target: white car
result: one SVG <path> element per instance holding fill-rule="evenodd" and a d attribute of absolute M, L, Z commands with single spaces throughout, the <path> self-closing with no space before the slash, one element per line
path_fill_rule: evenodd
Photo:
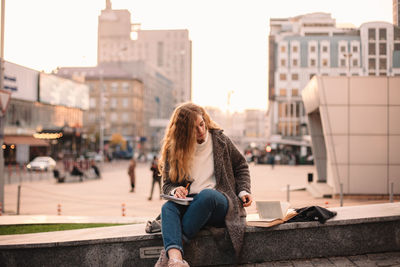
<path fill-rule="evenodd" d="M 51 171 L 55 169 L 56 164 L 55 160 L 50 157 L 45 156 L 42 156 L 34 158 L 34 160 L 30 162 L 27 166 L 28 171 L 35 170 L 42 171 L 46 171 L 50 170 Z"/>

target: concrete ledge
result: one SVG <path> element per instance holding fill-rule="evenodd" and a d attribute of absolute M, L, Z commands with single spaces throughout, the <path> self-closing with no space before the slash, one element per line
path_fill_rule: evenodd
<path fill-rule="evenodd" d="M 283 224 L 270 228 L 247 227 L 241 263 L 257 263 L 276 260 L 289 260 L 306 258 L 340 256 L 396 251 L 400 251 L 400 203 L 370 205 L 336 208 L 338 216 L 324 224 L 316 222 L 294 223 Z M 162 247 L 162 239 L 160 234 L 144 234 L 144 224 L 133 225 L 99 228 L 13 236 L 0 236 L 0 265 L 7 266 L 153 266 L 158 257 L 159 251 Z M 234 252 L 225 228 L 217 229 L 213 228 L 201 231 L 197 237 L 185 246 L 185 257 L 192 266 L 217 266 L 234 264 Z"/>

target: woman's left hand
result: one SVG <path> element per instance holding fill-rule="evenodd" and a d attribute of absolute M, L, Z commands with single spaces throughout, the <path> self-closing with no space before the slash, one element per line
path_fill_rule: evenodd
<path fill-rule="evenodd" d="M 249 194 L 242 196 L 241 198 L 243 205 L 243 207 L 249 207 L 251 204 L 253 200 L 251 195 Z"/>

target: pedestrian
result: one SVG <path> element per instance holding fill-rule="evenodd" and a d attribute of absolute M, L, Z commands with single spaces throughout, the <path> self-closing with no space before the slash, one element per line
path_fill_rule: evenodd
<path fill-rule="evenodd" d="M 90 161 L 91 167 L 93 170 L 96 176 L 96 178 L 101 178 L 101 174 L 99 169 L 96 164 L 94 160 L 92 160 Z"/>
<path fill-rule="evenodd" d="M 134 192 L 135 188 L 135 171 L 136 163 L 134 159 L 135 158 L 132 158 L 130 164 L 128 168 L 128 174 L 130 178 L 131 189 L 130 192 Z"/>
<path fill-rule="evenodd" d="M 152 197 L 155 183 L 158 183 L 159 189 L 160 194 L 161 195 L 161 179 L 161 175 L 159 171 L 158 164 L 158 160 L 157 156 L 154 156 L 152 161 L 151 164 L 150 170 L 152 171 L 152 185 L 151 189 L 150 196 L 148 199 L 148 200 L 152 200 Z M 160 195 L 160 198 L 161 200 L 161 196 Z"/>
<path fill-rule="evenodd" d="M 186 267 L 190 265 L 182 258 L 183 252 L 183 242 L 189 242 L 205 226 L 226 227 L 238 258 L 242 247 L 245 229 L 245 219 L 246 214 L 244 207 L 250 206 L 252 202 L 252 197 L 250 193 L 250 178 L 248 165 L 244 157 L 216 123 L 208 115 L 204 108 L 189 102 L 181 105 L 176 108 L 171 118 L 164 137 L 159 166 L 162 174 L 163 182 L 163 193 L 180 198 L 193 197 L 193 201 L 188 205 L 181 205 L 171 201 L 166 202 L 162 207 L 161 215 L 163 243 L 164 247 L 155 266 Z"/>

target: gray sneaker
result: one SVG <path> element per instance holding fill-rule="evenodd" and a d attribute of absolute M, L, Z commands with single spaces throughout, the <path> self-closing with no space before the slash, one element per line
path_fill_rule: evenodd
<path fill-rule="evenodd" d="M 182 260 L 173 259 L 169 259 L 168 262 L 168 267 L 190 267 L 190 265 L 184 260 L 180 261 Z"/>
<path fill-rule="evenodd" d="M 168 257 L 167 257 L 165 249 L 162 249 L 160 253 L 160 254 L 159 258 L 154 267 L 168 267 Z"/>

